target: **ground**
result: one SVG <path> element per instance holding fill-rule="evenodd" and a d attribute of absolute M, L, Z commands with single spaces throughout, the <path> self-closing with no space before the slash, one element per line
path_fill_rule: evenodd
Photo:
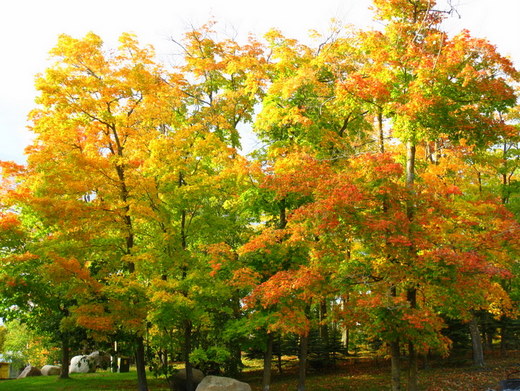
<path fill-rule="evenodd" d="M 434 360 L 429 363 L 430 368 L 420 370 L 419 383 L 421 391 L 485 391 L 491 388 L 497 389 L 500 381 L 505 379 L 508 373 L 520 369 L 520 351 L 515 351 L 503 356 L 497 354 L 487 358 L 487 367 L 483 369 L 472 368 L 470 360 Z M 342 361 L 334 368 L 310 369 L 306 385 L 306 391 L 380 391 L 389 390 L 389 363 L 382 359 L 372 359 L 352 358 L 347 361 Z M 0 381 L 0 391 L 113 391 L 136 390 L 136 372 L 122 373 L 99 372 L 94 374 L 73 374 L 71 380 L 64 381 L 53 377 L 40 377 L 17 380 Z M 289 361 L 281 375 L 273 368 L 273 381 L 270 391 L 291 391 L 296 389 L 296 372 L 294 362 Z M 254 391 L 261 391 L 262 372 L 254 367 L 248 367 L 239 380 L 248 382 Z M 163 379 L 156 379 L 149 374 L 150 391 L 168 391 L 167 385 Z"/>

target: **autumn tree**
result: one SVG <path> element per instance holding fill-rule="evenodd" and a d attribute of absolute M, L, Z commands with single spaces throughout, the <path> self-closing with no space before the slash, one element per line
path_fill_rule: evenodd
<path fill-rule="evenodd" d="M 160 126 L 171 121 L 172 113 L 163 107 L 176 107 L 174 95 L 165 93 L 172 89 L 160 67 L 154 63 L 152 49 L 140 47 L 134 37 L 127 34 L 121 36 L 119 49 L 114 52 L 106 52 L 99 37 L 89 32 L 82 40 L 63 35 L 51 53 L 54 62 L 44 74 L 37 77 L 36 86 L 41 95 L 36 99 L 39 106 L 31 113 L 32 129 L 36 136 L 34 143 L 28 150 L 28 168 L 24 184 L 33 195 L 32 205 L 47 223 L 57 227 L 55 235 L 82 252 L 77 260 L 64 253 L 67 262 L 74 262 L 86 277 L 100 282 L 93 291 L 87 288 L 77 308 L 77 324 L 103 332 L 111 332 L 117 324 L 136 336 L 136 358 L 140 390 L 147 390 L 144 357 L 143 337 L 146 314 L 145 296 L 141 286 L 134 277 L 135 265 L 133 254 L 139 239 L 132 212 L 132 205 L 142 187 L 140 167 L 149 147 L 150 140 L 155 137 Z"/>

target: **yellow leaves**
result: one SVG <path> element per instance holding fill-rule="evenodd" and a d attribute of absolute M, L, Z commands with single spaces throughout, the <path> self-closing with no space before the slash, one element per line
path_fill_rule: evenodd
<path fill-rule="evenodd" d="M 513 317 L 518 316 L 518 308 L 515 307 L 508 293 L 504 289 L 502 285 L 497 282 L 491 282 L 491 283 L 487 292 L 487 300 L 489 303 L 488 310 L 496 319 L 500 319 L 503 316 Z"/>

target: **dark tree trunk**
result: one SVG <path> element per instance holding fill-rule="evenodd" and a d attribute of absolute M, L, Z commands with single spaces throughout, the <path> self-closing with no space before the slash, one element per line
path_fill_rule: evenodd
<path fill-rule="evenodd" d="M 308 334 L 303 336 L 301 336 L 300 344 L 299 365 L 298 378 L 298 382 L 297 391 L 305 391 L 306 372 L 307 358 L 309 338 Z"/>
<path fill-rule="evenodd" d="M 416 351 L 414 342 L 410 341 L 408 344 L 409 354 L 408 382 L 408 391 L 417 391 L 418 366 L 418 356 Z M 413 309 L 417 308 L 417 288 L 410 288 L 407 292 L 407 299 Z"/>
<path fill-rule="evenodd" d="M 473 357 L 474 365 L 478 367 L 485 367 L 483 348 L 481 335 L 479 329 L 478 322 L 476 316 L 473 317 L 469 324 L 470 333 L 472 341 Z"/>
<path fill-rule="evenodd" d="M 392 391 L 401 391 L 401 366 L 400 349 L 400 345 L 399 341 L 393 341 L 388 345 L 390 346 L 391 362 L 391 381 Z"/>
<path fill-rule="evenodd" d="M 507 319 L 506 317 L 502 317 L 501 321 L 500 334 L 500 347 L 501 355 L 504 356 L 507 352 L 507 334 L 508 336 L 507 327 Z"/>
<path fill-rule="evenodd" d="M 378 107 L 378 113 L 377 118 L 379 134 L 379 149 L 381 153 L 385 153 L 385 143 L 384 136 L 383 115 L 383 109 L 382 107 Z"/>
<path fill-rule="evenodd" d="M 277 360 L 277 365 L 278 371 L 280 375 L 283 375 L 282 358 L 282 342 L 281 337 L 282 336 L 278 335 Z"/>
<path fill-rule="evenodd" d="M 146 375 L 145 358 L 144 342 L 142 337 L 138 336 L 136 339 L 135 348 L 136 368 L 138 380 L 138 391 L 148 391 L 148 387 Z"/>
<path fill-rule="evenodd" d="M 62 368 L 60 376 L 60 379 L 69 379 L 69 374 L 70 356 L 69 341 L 69 337 L 68 333 L 63 333 L 62 336 L 61 340 L 62 346 Z"/>
<path fill-rule="evenodd" d="M 398 340 L 392 341 L 389 345 L 390 349 L 391 363 L 391 381 L 392 391 L 401 391 L 401 364 L 400 341 Z M 397 297 L 397 290 L 395 286 L 391 286 L 390 293 L 392 297 Z"/>
<path fill-rule="evenodd" d="M 320 330 L 320 337 L 323 344 L 323 348 L 325 349 L 325 356 L 327 363 L 330 359 L 330 346 L 329 329 L 326 320 L 328 308 L 328 303 L 325 299 L 320 302 L 320 323 L 321 321 Z"/>
<path fill-rule="evenodd" d="M 229 364 L 226 369 L 227 375 L 234 377 L 238 376 L 240 372 L 243 365 L 242 362 L 242 352 L 239 340 L 235 339 L 228 343 L 228 347 L 232 353 Z M 233 301 L 233 318 L 237 320 L 241 318 L 240 292 L 236 291 L 233 296 L 232 303 Z"/>
<path fill-rule="evenodd" d="M 272 358 L 273 346 L 274 336 L 272 333 L 268 333 L 267 337 L 266 350 L 264 354 L 263 380 L 263 384 L 262 389 L 264 391 L 269 391 L 271 382 L 271 370 Z"/>

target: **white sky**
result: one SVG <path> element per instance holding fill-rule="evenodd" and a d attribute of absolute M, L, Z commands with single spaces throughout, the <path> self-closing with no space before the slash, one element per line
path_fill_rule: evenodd
<path fill-rule="evenodd" d="M 175 49 L 167 38 L 172 36 L 178 39 L 192 25 L 197 26 L 213 18 L 219 22 L 220 27 L 236 31 L 240 37 L 250 32 L 260 36 L 272 27 L 281 29 L 286 35 L 302 40 L 306 39 L 309 28 L 325 32 L 332 17 L 348 23 L 366 27 L 370 22 L 369 0 L 154 0 L 0 0 L 0 47 L 3 54 L 0 63 L 0 160 L 13 160 L 24 163 L 23 151 L 32 136 L 26 129 L 26 116 L 33 106 L 35 92 L 33 88 L 34 75 L 45 70 L 49 50 L 55 45 L 59 34 L 64 33 L 80 38 L 90 30 L 99 35 L 109 47 L 113 47 L 119 35 L 127 31 L 136 33 L 141 43 L 154 45 L 161 56 L 166 56 Z M 488 38 L 503 54 L 511 56 L 517 67 L 520 67 L 520 0 L 450 0 L 457 8 L 461 18 L 453 17 L 448 21 L 449 31 L 458 31 L 466 27 L 476 36 Z M 438 0 L 440 6 L 447 0 Z"/>

